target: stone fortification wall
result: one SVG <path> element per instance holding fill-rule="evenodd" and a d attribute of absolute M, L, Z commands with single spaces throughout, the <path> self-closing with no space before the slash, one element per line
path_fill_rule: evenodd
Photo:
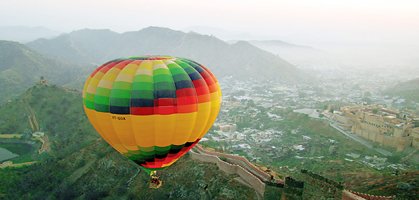
<path fill-rule="evenodd" d="M 213 163 L 217 165 L 220 170 L 228 174 L 236 174 L 247 183 L 257 192 L 262 196 L 264 195 L 265 189 L 265 184 L 257 177 L 250 173 L 240 166 L 239 165 L 231 164 L 221 160 L 220 158 L 214 155 L 205 154 L 199 153 L 193 152 L 195 151 L 190 151 L 191 158 L 197 160 L 204 162 Z"/>
<path fill-rule="evenodd" d="M 394 196 L 379 196 L 367 194 L 357 192 L 348 190 L 344 190 L 343 192 L 342 199 L 345 200 L 391 200 L 397 198 Z"/>
<path fill-rule="evenodd" d="M 198 151 L 209 155 L 213 155 L 218 157 L 222 157 L 226 158 L 230 162 L 234 164 L 238 165 L 246 169 L 261 180 L 264 181 L 271 181 L 271 175 L 263 171 L 250 162 L 245 158 L 240 156 L 233 155 L 220 153 L 218 152 L 213 152 L 204 150 L 200 145 L 196 145 L 195 148 Z"/>

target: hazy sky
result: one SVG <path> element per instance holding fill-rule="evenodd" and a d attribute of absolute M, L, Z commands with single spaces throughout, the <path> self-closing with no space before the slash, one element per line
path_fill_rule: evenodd
<path fill-rule="evenodd" d="M 282 38 L 305 43 L 341 42 L 360 43 L 366 42 L 371 43 L 406 44 L 419 44 L 419 0 L 290 0 L 286 1 L 276 0 L 156 0 L 149 1 L 138 0 L 0 0 L 0 25 L 11 25 L 42 26 L 61 31 L 69 31 L 84 28 L 108 28 L 119 32 L 140 29 L 147 26 L 163 26 L 180 30 L 193 26 L 206 26 L 241 32 L 260 37 L 269 38 Z"/>
<path fill-rule="evenodd" d="M 167 27 L 177 30 L 190 30 L 200 25 L 202 32 L 211 33 L 207 27 L 219 28 L 233 34 L 221 39 L 276 39 L 283 40 L 288 42 L 319 47 L 347 57 L 348 61 L 362 60 L 367 61 L 372 60 L 379 61 L 379 65 L 385 64 L 410 63 L 416 64 L 419 60 L 419 0 L 165 0 L 42 0 L 0 0 L 0 26 L 9 25 L 42 26 L 58 31 L 65 32 L 85 28 L 105 28 L 120 32 L 137 30 L 150 26 L 158 26 Z M 219 37 L 223 34 L 215 35 Z"/>

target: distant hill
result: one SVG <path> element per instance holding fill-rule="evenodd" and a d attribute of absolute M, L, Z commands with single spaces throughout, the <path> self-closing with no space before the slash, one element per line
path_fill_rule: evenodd
<path fill-rule="evenodd" d="M 285 59 L 291 63 L 301 68 L 318 69 L 324 69 L 337 68 L 341 66 L 339 59 L 338 59 L 331 54 L 319 49 L 314 48 L 309 46 L 299 45 L 289 43 L 279 40 L 252 40 L 248 42 L 257 47 L 272 53 L 281 57 Z"/>
<path fill-rule="evenodd" d="M 385 93 L 390 95 L 397 96 L 410 100 L 415 101 L 419 103 L 419 78 L 418 78 L 404 82 L 402 82 L 393 87 L 386 90 Z"/>
<path fill-rule="evenodd" d="M 39 81 L 42 76 L 52 84 L 59 84 L 61 85 L 68 84 L 80 77 L 82 73 L 77 65 L 61 62 L 53 59 L 47 58 L 22 44 L 16 42 L 6 41 L 0 41 L 0 103 L 13 98 L 35 83 Z"/>
<path fill-rule="evenodd" d="M 36 159 L 39 163 L 23 168 L 0 169 L 0 199 L 142 199 L 257 199 L 256 192 L 236 181 L 234 176 L 230 176 L 218 170 L 217 165 L 198 162 L 193 160 L 187 155 L 170 167 L 162 171 L 161 178 L 164 182 L 162 187 L 156 190 L 148 188 L 149 176 L 141 170 L 137 177 L 137 165 L 122 156 L 105 143 L 93 129 L 83 112 L 81 93 L 73 90 L 52 86 L 36 85 L 28 90 L 16 100 L 6 104 L 0 105 L 0 116 L 7 116 L 0 119 L 0 131 L 4 131 L 16 133 L 26 133 L 30 128 L 27 117 L 29 109 L 33 110 L 41 129 L 49 139 L 51 151 L 42 154 Z"/>
<path fill-rule="evenodd" d="M 21 42 L 27 42 L 35 40 L 41 38 L 51 38 L 59 35 L 60 33 L 56 31 L 54 31 L 44 27 L 36 27 L 16 26 L 0 26 L 0 40 L 5 40 Z"/>
<path fill-rule="evenodd" d="M 98 65 L 115 58 L 139 55 L 169 55 L 190 58 L 209 67 L 218 77 L 227 76 L 232 76 L 243 79 L 253 78 L 262 80 L 269 79 L 292 81 L 298 81 L 308 77 L 291 64 L 279 57 L 255 47 L 249 43 L 244 41 L 238 42 L 234 44 L 229 44 L 212 36 L 202 35 L 193 32 L 187 33 L 166 28 L 150 27 L 138 31 L 126 32 L 121 34 L 107 30 L 97 30 L 85 29 L 61 35 L 52 39 L 41 39 L 28 43 L 28 46 L 47 55 L 62 59 L 85 64 L 94 64 Z"/>
<path fill-rule="evenodd" d="M 194 32 L 206 35 L 212 35 L 223 40 L 229 41 L 230 40 L 248 40 L 253 38 L 257 38 L 259 36 L 255 36 L 247 32 L 236 31 L 220 28 L 208 26 L 188 26 L 190 27 L 186 27 L 181 31 L 188 32 Z"/>

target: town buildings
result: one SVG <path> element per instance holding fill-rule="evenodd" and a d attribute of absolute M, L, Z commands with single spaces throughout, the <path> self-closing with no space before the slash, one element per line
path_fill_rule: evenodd
<path fill-rule="evenodd" d="M 402 112 L 395 109 L 390 109 L 380 105 L 355 105 L 351 106 L 344 106 L 340 108 L 340 111 L 333 111 L 333 113 L 325 113 L 325 116 L 339 124 L 343 128 L 366 139 L 376 142 L 382 145 L 392 147 L 397 149 L 397 151 L 401 151 L 408 147 L 419 148 L 419 119 L 413 114 L 406 111 Z"/>

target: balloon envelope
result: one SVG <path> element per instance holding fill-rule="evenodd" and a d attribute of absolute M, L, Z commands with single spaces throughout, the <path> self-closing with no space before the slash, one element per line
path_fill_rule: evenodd
<path fill-rule="evenodd" d="M 147 57 L 134 57 L 110 61 L 97 68 L 87 79 L 83 91 L 83 101 L 85 113 L 91 123 L 104 140 L 119 152 L 143 167 L 154 170 L 170 166 L 194 146 L 205 134 L 213 124 L 219 112 L 221 100 L 221 92 L 217 79 L 207 68 L 191 60 L 167 56 L 161 57 L 149 56 Z"/>

